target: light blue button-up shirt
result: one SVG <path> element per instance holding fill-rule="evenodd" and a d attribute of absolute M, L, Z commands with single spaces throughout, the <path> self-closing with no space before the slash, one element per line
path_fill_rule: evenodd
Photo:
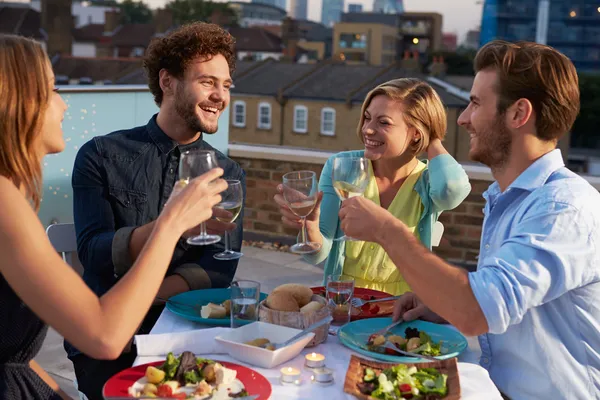
<path fill-rule="evenodd" d="M 478 267 L 477 271 L 469 274 L 470 285 L 489 325 L 489 333 L 479 337 L 482 353 L 480 364 L 488 370 L 493 381 L 503 393 L 514 399 L 600 399 L 600 248 L 600 194 L 585 180 L 564 167 L 560 151 L 556 149 L 540 158 L 521 174 L 505 191 L 501 192 L 497 181 L 483 194 L 486 201 Z"/>

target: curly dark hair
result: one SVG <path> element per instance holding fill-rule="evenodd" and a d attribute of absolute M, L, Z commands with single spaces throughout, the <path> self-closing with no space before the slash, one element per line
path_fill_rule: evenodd
<path fill-rule="evenodd" d="M 190 62 L 199 56 L 206 56 L 210 57 L 220 54 L 224 56 L 229 65 L 230 75 L 235 69 L 235 54 L 234 50 L 235 38 L 218 25 L 200 22 L 184 25 L 162 37 L 154 38 L 149 45 L 144 58 L 143 64 L 148 80 L 149 87 L 154 97 L 156 104 L 160 106 L 163 98 L 163 93 L 159 83 L 159 73 L 161 69 L 165 69 L 172 75 L 178 78 L 183 77 L 184 72 Z"/>

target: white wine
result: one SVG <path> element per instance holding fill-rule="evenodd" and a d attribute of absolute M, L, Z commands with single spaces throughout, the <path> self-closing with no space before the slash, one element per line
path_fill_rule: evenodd
<path fill-rule="evenodd" d="M 233 201 L 228 201 L 217 204 L 216 207 L 229 211 L 233 216 L 229 218 L 218 217 L 220 216 L 215 216 L 216 219 L 221 222 L 230 223 L 234 222 L 240 214 L 242 206 L 242 203 Z"/>
<path fill-rule="evenodd" d="M 314 198 L 309 200 L 301 200 L 289 203 L 289 206 L 293 213 L 300 217 L 305 217 L 310 214 L 313 210 L 316 202 Z"/>
<path fill-rule="evenodd" d="M 340 198 L 342 200 L 346 200 L 353 197 L 362 196 L 364 191 L 359 187 L 343 181 L 335 181 L 333 185 L 334 189 Z"/>

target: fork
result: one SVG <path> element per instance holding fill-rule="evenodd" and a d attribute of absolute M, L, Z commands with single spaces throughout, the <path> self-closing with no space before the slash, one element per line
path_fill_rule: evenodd
<path fill-rule="evenodd" d="M 360 298 L 356 297 L 353 297 L 350 302 L 353 307 L 358 308 L 362 307 L 364 304 L 371 303 L 372 303 L 395 300 L 400 298 L 402 296 L 391 296 L 393 297 L 388 297 L 370 300 L 364 300 Z"/>
<path fill-rule="evenodd" d="M 382 329 L 373 333 L 372 335 L 385 335 L 389 330 L 403 322 L 405 322 L 401 319 L 397 320 L 399 321 L 394 322 L 386 327 L 385 327 Z"/>
<path fill-rule="evenodd" d="M 397 352 L 400 354 L 411 357 L 413 357 L 425 359 L 432 361 L 440 361 L 434 357 L 426 355 L 410 352 L 399 349 L 397 346 L 392 343 L 388 341 L 384 344 L 384 347 Z"/>
<path fill-rule="evenodd" d="M 311 332 L 317 328 L 332 321 L 334 319 L 330 316 L 327 317 L 311 325 L 310 326 L 291 338 L 281 343 L 267 343 L 261 347 L 265 348 L 267 346 L 272 346 L 274 350 L 284 347 L 290 344 L 300 338 Z"/>

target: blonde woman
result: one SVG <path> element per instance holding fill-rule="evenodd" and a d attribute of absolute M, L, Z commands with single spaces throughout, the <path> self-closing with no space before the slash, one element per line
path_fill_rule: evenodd
<path fill-rule="evenodd" d="M 324 270 L 324 281 L 330 275 L 342 275 L 346 278 L 354 279 L 356 286 L 378 290 L 397 296 L 411 290 L 394 264 L 380 245 L 361 241 L 334 241 L 333 239 L 343 236 L 338 215 L 340 203 L 332 184 L 332 174 L 334 159 L 340 157 L 364 157 L 368 159 L 371 177 L 364 196 L 387 210 L 405 223 L 427 248 L 431 248 L 432 228 L 442 211 L 456 208 L 469 193 L 471 188 L 468 177 L 463 169 L 441 144 L 446 132 L 447 122 L 445 109 L 438 95 L 433 88 L 419 79 L 403 78 L 384 83 L 369 92 L 363 104 L 357 134 L 365 146 L 364 150 L 343 152 L 332 156 L 325 164 L 320 179 L 321 203 L 307 219 L 308 240 L 321 244 L 320 252 L 304 256 L 306 261 L 317 264 L 327 259 Z M 283 222 L 290 226 L 300 228 L 300 221 L 286 206 L 280 193 L 274 199 L 279 204 Z M 420 161 L 417 156 L 426 151 L 427 161 Z"/>
<path fill-rule="evenodd" d="M 57 385 L 33 360 L 42 344 L 49 324 L 82 351 L 96 358 L 109 359 L 118 357 L 135 332 L 153 301 L 165 274 L 177 241 L 184 232 L 211 217 L 211 208 L 220 201 L 220 193 L 228 186 L 220 177 L 224 171 L 215 169 L 196 179 L 166 205 L 134 267 L 107 293 L 99 299 L 74 271 L 54 251 L 36 214 L 40 204 L 41 160 L 45 155 L 62 151 L 65 146 L 61 125 L 66 106 L 54 87 L 54 77 L 48 58 L 39 43 L 25 38 L 0 34 L 0 205 L 0 323 L 0 399 L 53 399 L 66 398 Z"/>

